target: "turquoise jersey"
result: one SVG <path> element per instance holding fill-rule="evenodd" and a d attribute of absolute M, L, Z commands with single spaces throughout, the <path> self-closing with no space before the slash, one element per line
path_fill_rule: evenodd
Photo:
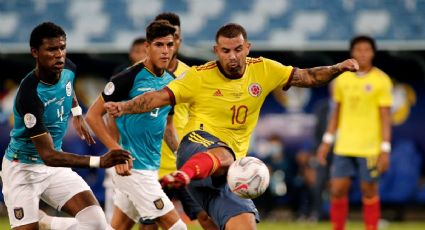
<path fill-rule="evenodd" d="M 171 106 L 165 106 L 160 108 L 156 108 L 149 112 L 138 114 L 130 114 L 124 115 L 116 119 L 116 123 L 120 134 L 120 141 L 122 148 L 128 150 L 135 159 L 133 165 L 133 169 L 152 170 L 156 170 L 159 168 L 161 152 L 161 146 L 167 119 L 167 116 L 173 113 Z M 166 71 L 160 76 L 156 76 L 146 69 L 143 63 L 139 63 L 114 76 L 111 80 L 105 87 L 102 96 L 105 102 L 112 101 L 118 101 L 129 100 L 144 93 L 159 90 L 165 87 L 168 83 L 174 79 L 173 75 Z"/>
<path fill-rule="evenodd" d="M 14 126 L 10 133 L 11 140 L 6 150 L 5 157 L 10 160 L 31 164 L 44 164 L 30 138 L 49 132 L 53 140 L 54 148 L 59 151 L 61 150 L 62 140 L 65 135 L 72 105 L 73 95 L 73 84 L 75 76 L 75 65 L 69 60 L 67 60 L 58 82 L 53 85 L 46 84 L 39 81 L 32 70 L 21 82 L 15 99 L 13 111 L 14 115 Z"/>

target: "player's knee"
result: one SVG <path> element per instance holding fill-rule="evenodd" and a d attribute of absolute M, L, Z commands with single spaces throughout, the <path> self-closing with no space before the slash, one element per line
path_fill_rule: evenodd
<path fill-rule="evenodd" d="M 348 189 L 338 187 L 336 188 L 331 188 L 331 197 L 334 198 L 338 199 L 341 198 L 346 197 L 348 194 Z"/>
<path fill-rule="evenodd" d="M 234 161 L 234 157 L 232 153 L 226 148 L 222 147 L 217 147 L 219 148 L 214 148 L 207 151 L 211 153 L 220 161 L 220 167 L 223 168 L 228 168 Z"/>
<path fill-rule="evenodd" d="M 180 219 L 170 227 L 169 230 L 187 230 L 187 227 L 185 223 Z"/>
<path fill-rule="evenodd" d="M 205 221 L 209 219 L 209 218 L 208 214 L 204 211 L 203 210 L 201 211 L 197 214 L 197 217 L 198 221 Z"/>
<path fill-rule="evenodd" d="M 109 229 L 108 226 L 105 215 L 101 207 L 97 205 L 93 205 L 85 208 L 76 214 L 75 218 L 77 219 L 78 223 L 78 229 L 81 230 L 102 230 Z"/>

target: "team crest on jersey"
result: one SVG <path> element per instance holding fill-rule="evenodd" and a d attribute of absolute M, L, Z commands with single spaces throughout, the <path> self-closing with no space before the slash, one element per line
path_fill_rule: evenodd
<path fill-rule="evenodd" d="M 35 126 L 37 120 L 35 116 L 34 115 L 30 113 L 26 113 L 24 116 L 24 123 L 27 128 L 31 128 Z"/>
<path fill-rule="evenodd" d="M 17 220 L 21 220 L 24 216 L 24 212 L 22 207 L 16 207 L 18 208 L 14 208 L 14 215 Z"/>
<path fill-rule="evenodd" d="M 372 86 L 370 84 L 366 84 L 364 88 L 366 92 L 370 92 L 372 90 Z"/>
<path fill-rule="evenodd" d="M 65 89 L 66 87 L 66 94 L 67 96 L 71 96 L 72 92 L 72 86 L 70 81 L 68 81 L 68 84 L 67 82 Z"/>
<path fill-rule="evenodd" d="M 248 88 L 249 94 L 254 97 L 258 97 L 262 92 L 262 90 L 261 86 L 257 83 L 255 83 L 251 84 Z"/>
<path fill-rule="evenodd" d="M 164 203 L 162 199 L 160 198 L 158 199 L 153 202 L 155 206 L 158 210 L 162 210 L 164 207 Z"/>
<path fill-rule="evenodd" d="M 110 83 L 107 83 L 104 89 L 104 93 L 105 95 L 109 95 L 113 94 L 114 90 L 115 90 L 115 86 L 113 82 L 108 82 Z"/>

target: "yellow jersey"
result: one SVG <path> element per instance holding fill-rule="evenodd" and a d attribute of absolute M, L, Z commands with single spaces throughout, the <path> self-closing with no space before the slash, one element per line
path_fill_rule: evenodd
<path fill-rule="evenodd" d="M 164 140 L 162 141 L 161 156 L 159 172 L 159 179 L 166 175 L 171 173 L 176 170 L 176 157 Z M 188 103 L 184 103 L 175 106 L 174 111 L 173 122 L 177 132 L 179 140 L 183 137 L 183 130 L 189 119 L 188 107 Z M 184 63 L 179 60 L 178 59 L 178 63 L 177 67 L 173 73 L 177 77 L 185 73 L 190 67 Z"/>
<path fill-rule="evenodd" d="M 246 60 L 246 68 L 242 77 L 238 79 L 231 79 L 227 78 L 216 61 L 209 62 L 200 66 L 194 66 L 182 76 L 171 82 L 167 86 L 171 94 L 173 103 L 189 103 L 189 121 L 185 128 L 184 133 L 196 130 L 203 130 L 215 136 L 225 143 L 234 151 L 236 158 L 240 158 L 246 155 L 248 150 L 250 140 L 250 136 L 258 120 L 260 109 L 267 95 L 273 90 L 278 87 L 288 87 L 294 71 L 294 68 L 290 66 L 285 66 L 275 61 L 261 57 L 259 58 L 248 58 Z"/>
<path fill-rule="evenodd" d="M 390 107 L 392 104 L 392 83 L 389 77 L 382 71 L 374 66 L 369 72 L 362 76 L 358 76 L 356 73 L 346 72 L 340 75 L 336 80 L 334 87 L 334 100 L 340 104 L 340 111 L 339 115 L 337 135 L 334 152 L 339 155 L 361 157 L 367 157 L 376 155 L 380 153 L 380 145 L 382 140 L 382 136 L 379 107 Z"/>

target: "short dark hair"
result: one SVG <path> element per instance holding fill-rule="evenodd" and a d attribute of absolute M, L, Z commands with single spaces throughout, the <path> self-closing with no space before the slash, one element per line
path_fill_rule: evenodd
<path fill-rule="evenodd" d="M 350 52 L 352 51 L 355 45 L 362 42 L 366 42 L 370 44 L 374 52 L 376 52 L 377 47 L 376 46 L 375 40 L 371 37 L 366 35 L 358 35 L 360 36 L 353 37 L 350 42 Z"/>
<path fill-rule="evenodd" d="M 146 42 L 146 38 L 142 37 L 141 37 L 134 39 L 134 40 L 131 46 L 132 47 L 136 45 L 140 45 L 145 43 Z"/>
<path fill-rule="evenodd" d="M 243 37 L 246 41 L 247 39 L 247 35 L 246 31 L 241 25 L 234 23 L 230 23 L 223 26 L 217 31 L 215 39 L 217 43 L 218 42 L 218 38 L 221 36 L 228 38 L 234 38 L 242 34 Z"/>
<path fill-rule="evenodd" d="M 172 12 L 165 12 L 160 14 L 155 17 L 155 20 L 164 20 L 168 21 L 171 25 L 175 26 L 179 26 L 179 28 L 181 24 L 180 21 L 180 17 L 176 14 Z"/>
<path fill-rule="evenodd" d="M 31 48 L 35 48 L 37 49 L 42 45 L 43 39 L 47 38 L 51 38 L 64 37 L 66 40 L 66 34 L 63 29 L 59 26 L 51 22 L 44 22 L 35 27 L 32 31 L 30 37 L 30 46 Z"/>
<path fill-rule="evenodd" d="M 154 39 L 167 36 L 167 35 L 171 35 L 174 36 L 176 30 L 168 21 L 164 20 L 157 20 L 152 22 L 148 25 L 148 26 L 146 30 L 146 36 L 147 42 L 152 42 Z"/>

